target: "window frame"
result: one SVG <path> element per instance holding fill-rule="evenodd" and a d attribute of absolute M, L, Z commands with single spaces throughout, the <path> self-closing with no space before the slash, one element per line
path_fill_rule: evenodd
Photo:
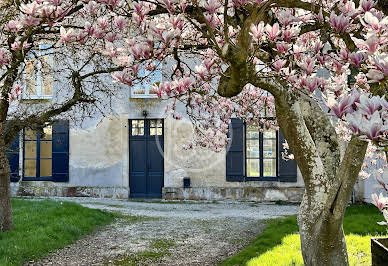
<path fill-rule="evenodd" d="M 25 181 L 53 181 L 53 147 L 51 150 L 51 176 L 40 176 L 40 162 L 41 161 L 40 154 L 40 149 L 41 135 L 39 131 L 40 130 L 35 130 L 36 135 L 36 139 L 34 140 L 26 139 L 26 129 L 23 129 L 23 148 L 22 169 L 22 180 Z M 26 152 L 25 145 L 26 141 L 35 141 L 36 143 L 36 160 L 35 158 L 36 164 L 36 176 L 39 172 L 39 176 L 33 177 L 26 177 L 25 174 L 25 150 Z M 51 143 L 51 148 L 53 144 L 53 133 L 52 131 L 51 139 L 47 140 L 48 139 L 44 139 L 41 141 L 50 141 Z M 41 158 L 44 160 L 50 158 Z"/>
<path fill-rule="evenodd" d="M 260 176 L 256 177 L 250 176 L 248 176 L 248 151 L 247 153 L 248 141 L 247 132 L 248 124 L 244 121 L 244 158 L 245 170 L 244 168 L 245 173 L 244 173 L 246 182 L 247 181 L 279 181 L 279 130 L 276 130 L 275 143 L 276 143 L 275 158 L 276 164 L 275 162 L 276 168 L 276 176 L 264 176 L 264 148 L 263 150 L 264 144 L 264 134 L 263 132 L 259 132 L 259 148 L 260 146 L 259 152 L 260 154 L 258 159 L 260 164 Z"/>
<path fill-rule="evenodd" d="M 43 95 L 42 92 L 42 85 L 43 81 L 42 74 L 42 64 L 41 60 L 38 59 L 43 56 L 48 55 L 51 68 L 53 68 L 53 57 L 51 53 L 52 53 L 53 49 L 52 44 L 46 43 L 42 43 L 44 44 L 39 44 L 39 49 L 35 51 L 38 57 L 37 59 L 36 57 L 32 55 L 27 55 L 27 57 L 31 58 L 35 58 L 36 61 L 36 71 L 36 94 L 32 95 L 28 95 L 27 92 L 27 83 L 26 81 L 27 77 L 26 68 L 26 64 L 24 64 L 23 78 L 23 82 L 22 99 L 28 100 L 33 99 L 52 99 L 53 97 L 53 91 L 54 85 L 53 87 L 54 80 L 52 74 L 52 82 L 51 95 Z"/>
<path fill-rule="evenodd" d="M 153 85 L 154 84 L 158 82 L 161 83 L 163 79 L 162 71 L 161 66 L 161 62 L 156 62 L 157 67 L 152 71 L 145 70 L 145 68 L 142 68 L 138 71 L 144 71 L 144 77 L 146 77 L 149 75 L 154 76 L 158 76 L 154 78 L 158 80 L 151 84 L 146 84 L 149 82 L 142 82 L 137 84 L 130 87 L 130 97 L 133 98 L 158 98 L 158 95 L 155 93 L 150 94 L 150 91 Z M 135 91 L 137 89 L 144 89 L 144 94 L 136 94 Z M 151 83 L 153 78 L 154 77 L 151 77 Z"/>

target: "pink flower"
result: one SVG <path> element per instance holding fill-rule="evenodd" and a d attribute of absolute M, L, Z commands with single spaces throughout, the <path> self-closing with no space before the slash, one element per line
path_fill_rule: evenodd
<path fill-rule="evenodd" d="M 114 22 L 116 27 L 120 30 L 122 31 L 125 27 L 126 27 L 127 23 L 126 19 L 124 17 L 118 16 L 117 18 L 116 16 Z"/>
<path fill-rule="evenodd" d="M 381 71 L 374 69 L 370 69 L 367 74 L 366 76 L 369 78 L 372 83 L 374 82 L 378 82 L 384 79 L 384 75 Z"/>
<path fill-rule="evenodd" d="M 310 75 L 315 69 L 315 61 L 314 59 L 310 57 L 306 57 L 303 62 L 299 63 L 298 65 L 305 71 L 307 75 Z"/>
<path fill-rule="evenodd" d="M 379 31 L 381 28 L 380 23 L 378 18 L 374 16 L 371 12 L 366 12 L 365 15 L 364 19 L 367 24 L 374 30 Z"/>
<path fill-rule="evenodd" d="M 113 80 L 117 82 L 118 82 L 131 86 L 133 85 L 133 79 L 129 72 L 124 70 L 125 71 L 118 72 L 114 72 L 112 75 Z"/>
<path fill-rule="evenodd" d="M 8 50 L 4 48 L 0 48 L 0 66 L 2 66 L 8 64 L 10 61 L 10 54 Z"/>
<path fill-rule="evenodd" d="M 349 58 L 352 64 L 358 67 L 360 67 L 362 62 L 364 59 L 364 57 L 362 53 L 358 53 L 354 52 L 350 54 Z"/>
<path fill-rule="evenodd" d="M 252 24 L 250 28 L 251 32 L 251 34 L 257 42 L 258 41 L 261 39 L 261 38 L 264 32 L 264 22 L 261 21 L 258 25 L 256 25 Z"/>
<path fill-rule="evenodd" d="M 7 25 L 6 29 L 11 32 L 15 31 L 19 31 L 22 27 L 21 23 L 19 22 L 21 21 L 14 20 L 10 20 Z"/>
<path fill-rule="evenodd" d="M 354 38 L 353 38 L 356 45 L 359 49 L 367 51 L 371 53 L 372 53 L 376 52 L 381 42 L 379 37 L 376 35 L 372 35 L 365 41 L 360 39 Z"/>
<path fill-rule="evenodd" d="M 356 112 L 349 114 L 346 116 L 346 120 L 349 122 L 350 128 L 354 134 L 358 134 L 360 133 L 360 129 L 359 128 L 362 122 L 362 118 L 363 118 L 361 114 Z"/>
<path fill-rule="evenodd" d="M 277 37 L 281 32 L 279 29 L 279 25 L 280 24 L 276 23 L 272 26 L 268 24 L 266 25 L 265 30 L 268 36 L 271 41 L 275 41 L 275 40 Z"/>
<path fill-rule="evenodd" d="M 329 21 L 332 27 L 336 30 L 340 32 L 346 32 L 349 26 L 350 26 L 349 19 L 350 18 L 346 17 L 342 14 L 341 14 L 338 16 L 336 15 L 334 11 L 332 11 Z"/>
<path fill-rule="evenodd" d="M 21 11 L 31 16 L 33 16 L 37 15 L 38 10 L 39 12 L 40 7 L 37 3 L 37 2 L 34 1 L 34 2 L 27 4 L 21 3 L 20 7 Z"/>
<path fill-rule="evenodd" d="M 61 41 L 64 42 L 64 43 L 73 41 L 75 36 L 72 29 L 69 29 L 67 32 L 66 29 L 63 27 L 60 28 Z"/>
<path fill-rule="evenodd" d="M 368 119 L 364 117 L 359 127 L 361 133 L 365 134 L 368 138 L 372 140 L 377 138 L 380 134 L 381 133 L 385 132 L 388 130 L 388 126 L 383 124 L 383 122 L 378 111 L 377 111 Z"/>
<path fill-rule="evenodd" d="M 223 5 L 219 2 L 221 1 L 215 0 L 209 0 L 204 4 L 204 8 L 211 14 L 213 14 L 217 12 L 217 10 Z"/>
<path fill-rule="evenodd" d="M 276 50 L 280 53 L 282 54 L 288 52 L 289 48 L 290 50 L 290 45 L 286 43 L 276 43 Z"/>
<path fill-rule="evenodd" d="M 330 97 L 327 102 L 327 106 L 333 111 L 338 118 L 340 118 L 345 114 L 350 113 L 354 111 L 352 107 L 353 103 L 354 103 L 355 99 L 353 95 L 344 95 L 336 101 L 334 98 Z"/>
<path fill-rule="evenodd" d="M 357 105 L 357 106 L 361 112 L 361 113 L 369 116 L 372 115 L 380 108 L 381 104 L 381 98 L 377 96 L 374 96 L 370 98 L 365 94 L 364 94 L 360 96 L 360 102 L 355 104 Z"/>
<path fill-rule="evenodd" d="M 369 11 L 375 6 L 376 6 L 377 3 L 375 1 L 371 0 L 361 0 L 360 2 L 360 6 L 363 10 L 365 12 Z"/>
<path fill-rule="evenodd" d="M 287 62 L 287 60 L 277 59 L 279 60 L 277 60 L 273 63 L 273 67 L 276 72 L 280 72 L 280 70 L 284 67 Z"/>
<path fill-rule="evenodd" d="M 388 202 L 388 198 L 384 197 L 381 192 L 378 197 L 377 194 L 372 194 L 372 202 L 381 212 L 387 204 Z"/>

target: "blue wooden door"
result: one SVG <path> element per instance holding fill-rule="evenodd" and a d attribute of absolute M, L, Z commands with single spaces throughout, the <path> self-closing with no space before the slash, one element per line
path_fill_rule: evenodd
<path fill-rule="evenodd" d="M 164 168 L 163 150 L 164 148 L 164 137 L 163 120 L 148 119 L 129 120 L 129 136 L 130 164 L 129 169 L 130 197 L 147 197 L 158 198 L 162 197 L 163 178 Z"/>

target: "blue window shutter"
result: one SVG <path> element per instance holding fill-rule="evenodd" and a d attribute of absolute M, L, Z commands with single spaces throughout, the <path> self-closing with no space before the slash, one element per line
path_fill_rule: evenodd
<path fill-rule="evenodd" d="M 229 134 L 228 134 L 231 139 L 231 143 L 226 155 L 226 180 L 230 182 L 240 182 L 245 181 L 245 168 L 244 153 L 245 147 L 244 142 L 245 128 L 243 120 L 241 119 L 232 118 L 231 123 L 229 127 Z"/>
<path fill-rule="evenodd" d="M 12 141 L 10 145 L 7 150 L 7 155 L 9 163 L 10 169 L 10 181 L 13 182 L 18 182 L 20 177 L 19 174 L 19 132 Z"/>
<path fill-rule="evenodd" d="M 279 181 L 284 182 L 296 182 L 297 180 L 297 165 L 295 161 L 296 160 L 287 160 L 287 161 L 282 159 L 282 152 L 284 151 L 283 146 L 285 139 L 280 129 L 279 132 L 279 139 L 278 137 L 279 145 L 279 152 L 278 156 L 279 164 L 278 177 L 279 175 Z M 292 153 L 290 149 L 289 153 Z"/>
<path fill-rule="evenodd" d="M 69 121 L 65 120 L 61 120 L 54 123 L 53 122 L 52 152 L 52 177 L 54 182 L 69 182 Z"/>

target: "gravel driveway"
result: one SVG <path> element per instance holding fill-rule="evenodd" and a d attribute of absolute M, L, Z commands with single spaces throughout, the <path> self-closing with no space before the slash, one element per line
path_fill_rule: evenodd
<path fill-rule="evenodd" d="M 281 205 L 246 202 L 201 202 L 141 201 L 106 199 L 78 198 L 56 198 L 56 200 L 77 202 L 86 207 L 122 213 L 122 218 L 73 244 L 51 254 L 47 257 L 37 262 L 31 261 L 25 265 L 216 265 L 228 257 L 236 253 L 251 241 L 264 227 L 264 223 L 259 221 L 297 213 L 299 206 L 291 205 Z"/>

